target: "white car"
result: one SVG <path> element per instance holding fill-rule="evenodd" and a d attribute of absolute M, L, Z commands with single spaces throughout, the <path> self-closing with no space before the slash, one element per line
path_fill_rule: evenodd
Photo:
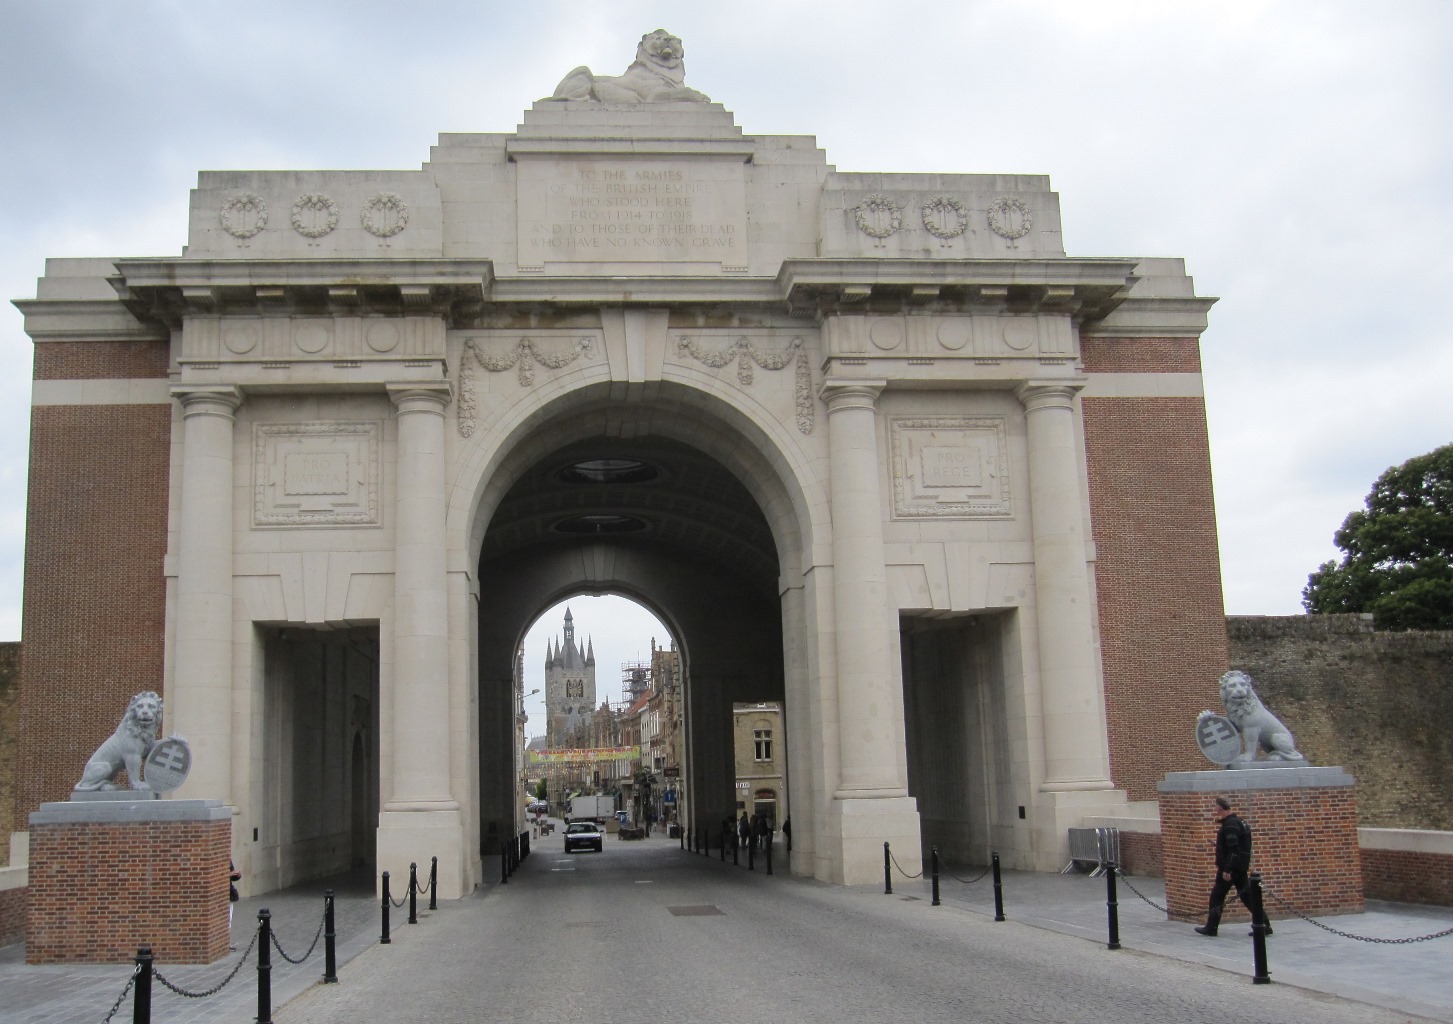
<path fill-rule="evenodd" d="M 573 821 L 568 824 L 564 836 L 564 849 L 566 853 L 571 853 L 577 848 L 592 848 L 598 852 L 603 852 L 603 835 L 599 826 L 594 821 Z"/>

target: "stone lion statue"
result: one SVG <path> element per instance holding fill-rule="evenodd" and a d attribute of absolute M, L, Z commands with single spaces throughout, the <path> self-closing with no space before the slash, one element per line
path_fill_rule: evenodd
<path fill-rule="evenodd" d="M 1293 736 L 1284 724 L 1266 708 L 1255 691 L 1251 677 L 1242 671 L 1231 670 L 1220 678 L 1220 693 L 1227 717 L 1242 736 L 1243 751 L 1235 762 L 1257 761 L 1258 754 L 1264 753 L 1267 760 L 1292 761 L 1304 760 L 1304 756 L 1295 749 Z"/>
<path fill-rule="evenodd" d="M 643 36 L 638 47 L 635 60 L 621 76 L 596 76 L 585 65 L 574 69 L 558 85 L 550 100 L 588 100 L 619 103 L 674 101 L 710 102 L 707 96 L 684 85 L 684 50 L 680 39 L 663 29 L 658 29 Z"/>
<path fill-rule="evenodd" d="M 149 790 L 153 788 L 142 779 L 142 764 L 155 745 L 162 714 L 163 701 L 155 691 L 144 691 L 133 696 L 115 732 L 102 743 L 88 761 L 81 779 L 73 788 L 77 791 L 113 790 L 120 788 L 112 781 L 124 766 L 132 790 Z"/>

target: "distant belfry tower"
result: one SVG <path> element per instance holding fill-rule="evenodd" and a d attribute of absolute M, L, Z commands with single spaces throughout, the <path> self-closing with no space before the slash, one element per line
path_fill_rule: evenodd
<path fill-rule="evenodd" d="M 554 748 L 566 745 L 566 738 L 571 730 L 589 718 L 596 708 L 596 663 L 592 642 L 588 641 L 586 649 L 583 653 L 575 640 L 573 616 L 567 606 L 564 618 L 563 642 L 546 642 L 545 681 L 548 747 Z"/>

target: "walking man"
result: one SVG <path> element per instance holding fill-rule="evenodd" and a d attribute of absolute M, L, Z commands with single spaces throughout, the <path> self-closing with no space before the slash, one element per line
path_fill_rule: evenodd
<path fill-rule="evenodd" d="M 1219 824 L 1215 845 L 1216 879 L 1210 895 L 1206 924 L 1195 928 L 1196 933 L 1216 937 L 1226 898 L 1233 886 L 1243 904 L 1256 916 L 1257 910 L 1249 896 L 1248 881 L 1252 843 L 1250 826 L 1232 810 L 1230 802 L 1225 797 L 1217 797 L 1213 810 L 1213 816 Z M 1266 935 L 1272 934 L 1271 924 L 1262 911 Z"/>

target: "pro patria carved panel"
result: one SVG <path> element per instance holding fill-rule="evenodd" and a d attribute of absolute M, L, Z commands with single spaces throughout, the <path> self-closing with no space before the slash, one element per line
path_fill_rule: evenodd
<path fill-rule="evenodd" d="M 1008 468 L 1005 423 L 1003 417 L 933 417 L 891 418 L 890 424 L 894 479 L 894 518 L 1007 518 L 1013 515 Z"/>
<path fill-rule="evenodd" d="M 257 423 L 254 428 L 254 527 L 336 526 L 379 526 L 379 426 L 378 422 Z"/>

